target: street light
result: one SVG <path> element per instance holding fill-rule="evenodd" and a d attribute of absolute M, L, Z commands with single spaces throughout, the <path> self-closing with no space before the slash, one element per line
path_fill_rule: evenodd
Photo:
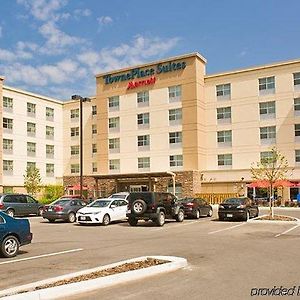
<path fill-rule="evenodd" d="M 79 100 L 80 102 L 80 197 L 82 200 L 83 194 L 83 102 L 90 102 L 91 100 L 91 99 L 86 97 L 82 97 L 79 95 L 72 95 L 72 100 Z"/>

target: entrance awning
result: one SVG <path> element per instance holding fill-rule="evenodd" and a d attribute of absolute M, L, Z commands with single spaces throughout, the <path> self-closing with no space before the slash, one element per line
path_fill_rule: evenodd
<path fill-rule="evenodd" d="M 265 180 L 257 180 L 259 181 L 255 181 L 247 185 L 247 187 L 254 188 L 269 188 L 270 186 L 270 185 L 269 181 Z M 273 188 L 278 187 L 291 187 L 296 186 L 296 184 L 291 182 L 288 180 L 277 180 L 274 184 Z"/>
<path fill-rule="evenodd" d="M 73 186 L 68 186 L 67 189 L 70 190 L 74 190 L 79 191 L 80 189 L 80 184 L 77 184 Z M 88 188 L 86 186 L 82 186 L 82 190 L 87 190 Z"/>

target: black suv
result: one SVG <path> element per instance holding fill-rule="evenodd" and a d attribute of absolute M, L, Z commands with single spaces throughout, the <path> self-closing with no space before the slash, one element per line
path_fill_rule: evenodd
<path fill-rule="evenodd" d="M 129 194 L 128 201 L 128 210 L 126 216 L 128 217 L 128 221 L 131 226 L 136 226 L 139 219 L 146 220 L 151 220 L 156 223 L 157 226 L 163 226 L 166 218 L 171 219 L 176 219 L 176 221 L 181 222 L 184 220 L 184 209 L 182 205 L 177 200 L 176 196 L 170 193 L 152 192 L 135 192 Z"/>

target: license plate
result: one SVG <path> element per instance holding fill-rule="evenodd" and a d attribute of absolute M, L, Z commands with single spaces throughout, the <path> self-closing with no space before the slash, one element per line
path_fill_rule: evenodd
<path fill-rule="evenodd" d="M 79 218 L 82 220 L 86 220 L 86 218 L 87 217 L 83 216 Z"/>
<path fill-rule="evenodd" d="M 48 208 L 48 211 L 52 211 L 52 208 Z"/>
<path fill-rule="evenodd" d="M 227 217 L 233 217 L 233 214 L 227 214 Z"/>

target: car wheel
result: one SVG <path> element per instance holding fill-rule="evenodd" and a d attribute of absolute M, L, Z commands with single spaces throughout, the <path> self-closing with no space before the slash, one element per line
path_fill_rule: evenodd
<path fill-rule="evenodd" d="M 76 220 L 76 216 L 72 211 L 70 214 L 69 212 L 68 219 L 69 224 L 70 223 L 74 223 Z"/>
<path fill-rule="evenodd" d="M 162 211 L 160 211 L 158 215 L 158 218 L 156 220 L 156 225 L 161 227 L 162 226 L 164 225 L 165 221 L 165 213 Z"/>
<path fill-rule="evenodd" d="M 210 209 L 207 215 L 208 217 L 212 217 L 213 213 L 213 211 L 214 210 Z"/>
<path fill-rule="evenodd" d="M 12 217 L 14 217 L 15 212 L 14 211 L 13 209 L 8 209 L 6 212 L 6 214 Z"/>
<path fill-rule="evenodd" d="M 179 222 L 183 222 L 184 218 L 184 212 L 181 208 L 178 212 L 177 216 L 176 217 L 176 221 Z"/>
<path fill-rule="evenodd" d="M 105 226 L 109 225 L 110 223 L 110 216 L 107 214 L 105 214 L 103 218 L 102 224 Z"/>
<path fill-rule="evenodd" d="M 131 217 L 128 219 L 128 221 L 131 227 L 132 226 L 136 226 L 138 222 L 138 219 Z"/>
<path fill-rule="evenodd" d="M 195 219 L 199 219 L 200 217 L 200 211 L 197 209 L 195 213 Z"/>
<path fill-rule="evenodd" d="M 134 214 L 139 215 L 143 214 L 146 210 L 147 206 L 144 200 L 140 199 L 138 199 L 134 201 L 132 205 L 132 209 L 134 213 Z"/>
<path fill-rule="evenodd" d="M 19 243 L 18 239 L 14 236 L 7 236 L 3 241 L 1 245 L 1 253 L 4 257 L 8 258 L 16 256 L 18 252 L 19 248 Z"/>
<path fill-rule="evenodd" d="M 43 208 L 42 207 L 38 209 L 38 213 L 37 214 L 38 216 L 42 216 L 43 214 Z"/>
<path fill-rule="evenodd" d="M 47 220 L 51 223 L 54 223 L 55 221 L 55 219 L 49 219 Z"/>

